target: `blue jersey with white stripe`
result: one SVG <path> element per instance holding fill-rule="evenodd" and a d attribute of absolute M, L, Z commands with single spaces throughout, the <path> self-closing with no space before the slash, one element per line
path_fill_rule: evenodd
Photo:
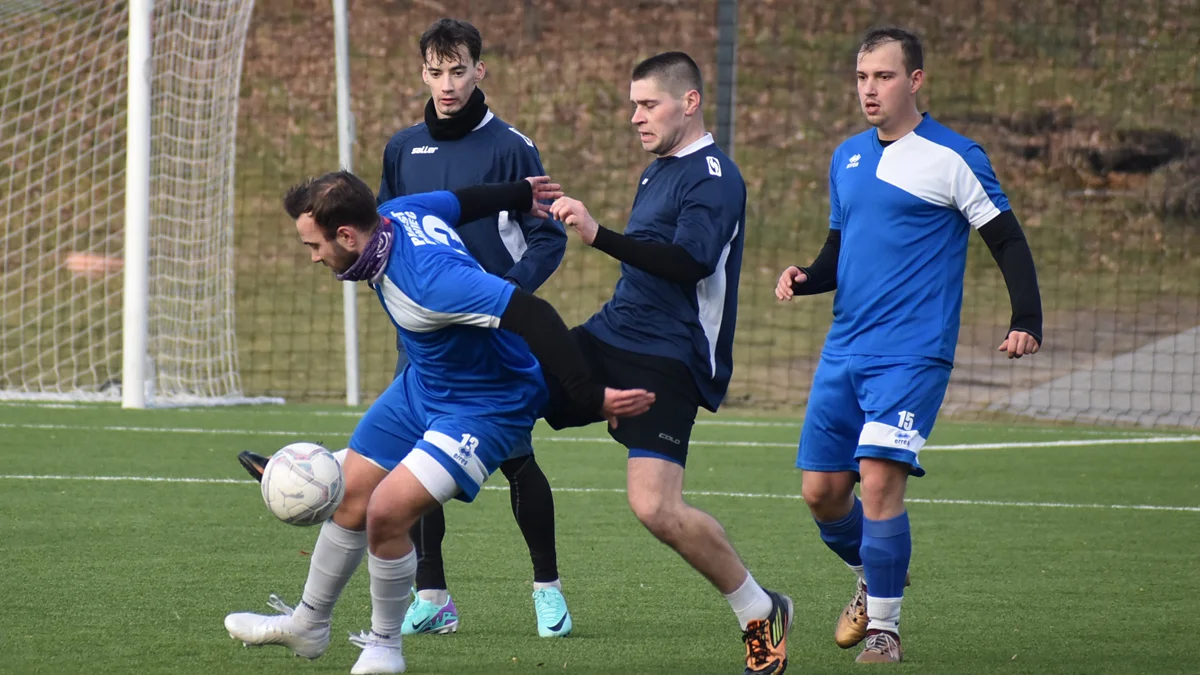
<path fill-rule="evenodd" d="M 834 152 L 830 169 L 830 228 L 841 231 L 833 323 L 826 340 L 824 352 L 835 355 L 912 356 L 953 361 L 959 332 L 968 234 L 1010 208 L 986 154 L 978 144 L 938 123 L 926 114 L 914 131 L 883 148 L 874 127 L 847 140 Z"/>
<path fill-rule="evenodd" d="M 436 414 L 461 415 L 531 415 L 531 423 L 548 398 L 539 364 L 522 338 L 513 333 L 496 329 L 515 288 L 500 278 L 485 272 L 467 251 L 452 225 L 458 222 L 461 207 L 452 192 L 440 191 L 402 197 L 379 205 L 378 212 L 393 223 L 395 237 L 385 269 L 371 284 L 401 337 L 427 411 Z"/>
<path fill-rule="evenodd" d="M 634 239 L 681 245 L 711 273 L 695 285 L 671 282 L 627 264 L 621 264 L 621 276 L 610 300 L 584 327 L 604 342 L 628 351 L 680 360 L 690 368 L 706 408 L 715 411 L 725 396 L 733 368 L 732 353 L 745 228 L 746 188 L 738 167 L 715 144 L 709 134 L 671 156 L 657 158 L 642 174 L 625 235 Z"/>

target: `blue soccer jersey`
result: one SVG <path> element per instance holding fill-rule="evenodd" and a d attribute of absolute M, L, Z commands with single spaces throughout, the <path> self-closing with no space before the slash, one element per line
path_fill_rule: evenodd
<path fill-rule="evenodd" d="M 833 322 L 824 347 L 826 354 L 928 357 L 953 362 L 959 330 L 968 235 L 1010 207 L 984 151 L 977 143 L 946 128 L 926 114 L 914 131 L 884 148 L 874 127 L 847 140 L 834 152 L 830 169 L 830 227 L 841 232 Z"/>
<path fill-rule="evenodd" d="M 656 159 L 642 174 L 625 233 L 632 239 L 681 245 L 711 273 L 695 285 L 671 282 L 627 264 L 621 264 L 621 276 L 610 301 L 584 325 L 586 329 L 604 342 L 631 352 L 676 359 L 689 367 L 706 408 L 715 412 L 726 394 L 733 367 L 732 353 L 745 228 L 746 188 L 738 167 L 714 143 L 709 134 L 674 155 Z"/>
<path fill-rule="evenodd" d="M 379 205 L 378 212 L 393 223 L 395 239 L 383 274 L 370 282 L 400 335 L 416 376 L 415 385 L 429 414 L 507 416 L 528 417 L 530 425 L 546 401 L 547 393 L 539 364 L 519 335 L 496 329 L 515 287 L 484 271 L 468 252 L 451 224 L 457 223 L 461 208 L 452 192 L 442 191 L 402 197 Z"/>

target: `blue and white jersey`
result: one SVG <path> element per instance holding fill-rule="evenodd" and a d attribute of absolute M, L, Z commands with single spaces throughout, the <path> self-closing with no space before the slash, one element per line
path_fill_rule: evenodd
<path fill-rule="evenodd" d="M 401 337 L 427 410 L 434 415 L 536 415 L 546 402 L 547 394 L 541 369 L 524 340 L 512 332 L 497 330 L 515 287 L 483 270 L 468 252 L 452 226 L 459 220 L 460 204 L 452 192 L 440 191 L 402 197 L 379 205 L 378 213 L 393 223 L 395 237 L 385 269 L 371 284 Z"/>
<path fill-rule="evenodd" d="M 839 355 L 907 356 L 928 357 L 953 362 L 960 324 L 968 234 L 1010 208 L 985 152 L 978 144 L 938 123 L 926 114 L 913 132 L 883 147 L 874 128 L 847 139 L 834 153 L 830 169 L 830 228 L 842 231 L 832 323 L 824 348 L 826 353 Z"/>
<path fill-rule="evenodd" d="M 711 272 L 697 284 L 674 283 L 624 263 L 612 298 L 584 327 L 605 342 L 630 352 L 677 359 L 689 367 L 706 408 L 715 412 L 726 394 L 733 367 L 732 350 L 736 320 L 738 291 L 745 233 L 746 186 L 738 168 L 714 143 L 710 133 L 672 156 L 657 158 L 642 174 L 625 233 L 632 239 L 680 245 Z"/>

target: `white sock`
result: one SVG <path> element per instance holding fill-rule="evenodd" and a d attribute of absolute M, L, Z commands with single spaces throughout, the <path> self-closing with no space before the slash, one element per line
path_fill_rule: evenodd
<path fill-rule="evenodd" d="M 900 616 L 902 597 L 894 598 L 876 598 L 868 594 L 867 602 L 868 630 L 882 630 L 899 635 L 898 627 Z"/>
<path fill-rule="evenodd" d="M 415 579 L 417 567 L 417 558 L 415 550 L 398 559 L 382 559 L 368 553 L 368 568 L 370 575 L 370 589 L 372 601 L 372 631 L 377 635 L 394 638 L 400 638 L 404 616 L 410 602 L 412 585 Z"/>
<path fill-rule="evenodd" d="M 299 621 L 313 625 L 328 624 L 333 607 L 345 586 L 361 562 L 367 547 L 367 536 L 365 531 L 351 531 L 337 525 L 331 519 L 322 524 L 310 561 L 310 570 L 304 589 L 301 602 L 295 609 L 293 616 Z"/>
<path fill-rule="evenodd" d="M 865 585 L 865 576 L 864 567 L 861 565 L 855 566 L 847 565 L 856 575 L 859 583 Z"/>
<path fill-rule="evenodd" d="M 748 572 L 746 579 L 738 589 L 724 596 L 735 613 L 743 631 L 750 621 L 768 618 L 772 608 L 772 602 L 770 597 L 757 583 Z"/>
<path fill-rule="evenodd" d="M 560 578 L 550 582 L 534 582 L 533 585 L 535 591 L 549 588 L 555 588 L 561 591 L 562 587 Z"/>
<path fill-rule="evenodd" d="M 417 591 L 417 596 L 422 600 L 429 602 L 438 607 L 443 607 L 448 603 L 449 599 L 448 589 L 424 589 Z"/>

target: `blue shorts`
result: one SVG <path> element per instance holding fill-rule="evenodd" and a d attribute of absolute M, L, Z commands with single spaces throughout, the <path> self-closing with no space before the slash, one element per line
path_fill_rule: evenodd
<path fill-rule="evenodd" d="M 536 417 L 532 411 L 525 416 L 449 415 L 426 410 L 417 389 L 409 384 L 416 374 L 411 371 L 402 377 L 397 377 L 362 417 L 351 437 L 349 448 L 388 472 L 403 461 L 440 502 L 452 497 L 468 502 L 473 501 L 483 484 L 502 462 L 531 447 L 531 433 Z M 453 479 L 452 484 L 445 480 L 446 474 Z"/>
<path fill-rule="evenodd" d="M 923 476 L 925 471 L 918 462 L 918 454 L 932 430 L 949 382 L 951 366 L 943 360 L 918 357 L 841 356 L 823 354 L 815 374 L 800 439 L 796 466 L 804 470 L 829 472 L 858 471 L 858 460 L 865 457 L 892 460 L 909 465 L 911 476 Z"/>
<path fill-rule="evenodd" d="M 397 338 L 397 349 L 398 355 L 394 378 L 399 378 L 405 367 L 409 362 L 407 354 L 398 333 Z M 514 448 L 509 458 L 514 458 L 528 456 L 533 454 L 533 447 L 530 439 L 520 443 Z"/>

